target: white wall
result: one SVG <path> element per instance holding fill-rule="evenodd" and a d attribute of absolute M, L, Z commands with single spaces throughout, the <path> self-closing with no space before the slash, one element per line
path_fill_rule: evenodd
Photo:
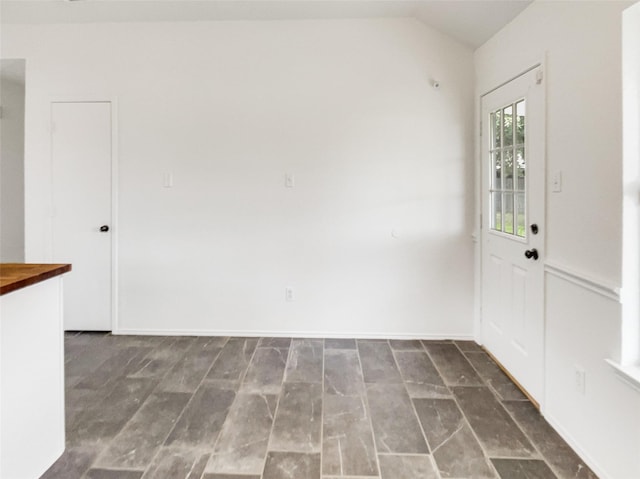
<path fill-rule="evenodd" d="M 555 172 L 562 171 L 563 189 L 561 193 L 547 192 L 547 221 L 545 262 L 567 273 L 559 275 L 548 272 L 546 276 L 546 393 L 543 403 L 545 416 L 603 478 L 640 478 L 640 394 L 617 378 L 604 359 L 620 357 L 621 307 L 615 292 L 621 281 L 622 209 L 622 120 L 621 41 L 622 12 L 628 2 L 549 2 L 537 1 L 476 52 L 477 97 L 538 61 L 546 59 L 547 115 L 547 184 Z M 574 386 L 574 365 L 586 370 L 586 394 L 581 396 Z"/>
<path fill-rule="evenodd" d="M 624 192 L 623 205 L 623 269 L 622 273 L 623 295 L 623 333 L 620 362 L 625 365 L 636 364 L 640 366 L 640 200 L 640 2 L 624 11 L 623 26 L 623 187 Z"/>
<path fill-rule="evenodd" d="M 0 104 L 2 108 L 2 118 L 0 122 L 0 262 L 24 262 L 24 145 L 25 93 L 24 60 L 1 60 L 0 65 Z"/>
<path fill-rule="evenodd" d="M 119 330 L 367 335 L 468 336 L 472 334 L 473 267 L 471 235 L 473 211 L 472 148 L 473 63 L 471 50 L 411 19 L 349 20 L 29 26 L 3 25 L 3 55 L 27 58 L 30 89 L 27 101 L 27 260 L 36 261 L 50 259 L 49 104 L 50 99 L 117 99 L 119 111 L 119 225 Z M 162 188 L 163 174 L 173 172 L 174 188 Z M 284 188 L 285 173 L 295 174 L 295 189 Z M 295 302 L 283 301 L 286 286 L 295 288 Z M 429 77 L 436 77 L 443 86 L 437 91 L 431 88 Z"/>

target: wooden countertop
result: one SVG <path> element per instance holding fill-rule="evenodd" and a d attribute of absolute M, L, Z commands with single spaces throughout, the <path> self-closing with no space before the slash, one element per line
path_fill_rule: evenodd
<path fill-rule="evenodd" d="M 8 293 L 43 281 L 48 279 L 65 273 L 71 271 L 71 264 L 30 264 L 8 263 L 0 263 L 0 296 Z"/>

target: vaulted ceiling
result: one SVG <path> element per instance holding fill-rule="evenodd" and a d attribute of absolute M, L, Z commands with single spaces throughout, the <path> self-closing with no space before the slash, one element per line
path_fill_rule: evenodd
<path fill-rule="evenodd" d="M 528 6 L 532 0 L 73 0 L 2 0 L 1 5 L 1 23 L 53 23 L 175 21 L 309 19 L 413 17 L 473 48 L 481 45 Z"/>

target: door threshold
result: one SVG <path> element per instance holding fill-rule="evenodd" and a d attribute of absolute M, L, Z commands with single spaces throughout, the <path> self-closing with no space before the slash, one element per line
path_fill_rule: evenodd
<path fill-rule="evenodd" d="M 507 376 L 515 385 L 527 398 L 534 406 L 540 413 L 540 405 L 530 394 L 512 375 L 502 364 L 496 357 L 483 346 L 481 347 L 487 354 L 496 364 Z"/>

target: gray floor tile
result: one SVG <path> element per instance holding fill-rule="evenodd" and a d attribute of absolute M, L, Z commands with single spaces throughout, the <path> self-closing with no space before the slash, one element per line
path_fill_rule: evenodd
<path fill-rule="evenodd" d="M 230 338 L 225 336 L 201 336 L 195 338 L 195 343 L 190 349 L 190 351 L 198 351 L 204 349 L 213 349 L 220 348 L 224 347 Z"/>
<path fill-rule="evenodd" d="M 118 469 L 119 470 L 96 468 L 91 468 L 87 473 L 84 479 L 139 479 L 143 476 L 144 471 Z"/>
<path fill-rule="evenodd" d="M 481 346 L 472 340 L 466 340 L 462 341 L 457 339 L 454 343 L 462 352 L 484 352 Z"/>
<path fill-rule="evenodd" d="M 210 384 L 203 384 L 196 392 L 167 438 L 165 444 L 176 446 L 197 446 L 212 449 L 215 442 L 223 426 L 236 395 L 235 391 Z"/>
<path fill-rule="evenodd" d="M 425 454 L 429 452 L 411 401 L 403 385 L 387 384 L 368 384 L 367 389 L 367 394 L 377 450 L 380 453 L 394 453 Z"/>
<path fill-rule="evenodd" d="M 157 380 L 149 378 L 122 378 L 117 381 L 112 391 L 86 410 L 76 416 L 74 423 L 67 428 L 67 443 L 73 445 L 102 443 L 113 438 L 140 407 L 157 384 Z"/>
<path fill-rule="evenodd" d="M 62 455 L 41 477 L 41 479 L 80 479 L 89 468 L 98 453 L 97 449 L 89 447 L 68 447 Z"/>
<path fill-rule="evenodd" d="M 262 348 L 262 347 L 285 348 L 283 349 L 289 348 L 292 338 L 270 337 L 264 337 L 259 340 L 258 347 Z"/>
<path fill-rule="evenodd" d="M 151 395 L 118 435 L 114 439 L 109 446 L 100 456 L 96 462 L 96 466 L 105 468 L 144 469 L 148 466 L 173 427 L 177 419 L 192 396 L 186 393 L 158 393 Z"/>
<path fill-rule="evenodd" d="M 325 349 L 356 349 L 356 339 L 329 338 L 325 338 L 324 341 L 324 345 Z"/>
<path fill-rule="evenodd" d="M 138 364 L 129 368 L 132 371 L 126 375 L 129 377 L 140 378 L 156 378 L 161 379 L 173 365 L 176 361 L 164 358 L 143 357 L 138 363 Z"/>
<path fill-rule="evenodd" d="M 445 384 L 442 378 L 428 356 L 425 352 L 411 351 L 396 351 L 394 354 L 399 368 L 408 392 L 411 397 L 430 397 L 434 398 L 443 397 L 452 397 L 449 389 Z"/>
<path fill-rule="evenodd" d="M 394 351 L 424 351 L 424 349 L 421 340 L 389 340 L 389 344 Z"/>
<path fill-rule="evenodd" d="M 343 396 L 325 395 L 324 400 L 322 470 L 322 475 L 369 476 L 378 476 L 376 454 L 370 422 L 365 403 L 364 398 L 355 396 Z"/>
<path fill-rule="evenodd" d="M 186 479 L 201 479 L 210 456 L 207 452 L 203 454 L 195 454 L 196 458 L 190 471 Z"/>
<path fill-rule="evenodd" d="M 120 379 L 102 388 L 98 389 L 89 389 L 79 388 L 69 382 L 65 382 L 65 408 L 70 409 L 80 409 L 83 411 L 91 411 L 97 409 L 106 396 L 112 393 L 122 382 Z M 70 399 L 70 403 L 66 403 L 67 395 Z"/>
<path fill-rule="evenodd" d="M 300 452 L 319 452 L 321 448 L 322 402 L 322 385 L 315 383 L 285 383 L 280 399 L 269 445 L 269 450 Z"/>
<path fill-rule="evenodd" d="M 526 396 L 520 390 L 486 353 L 482 352 L 470 352 L 465 354 L 467 358 L 485 382 L 498 396 L 501 400 L 527 400 Z"/>
<path fill-rule="evenodd" d="M 248 338 L 231 338 L 226 343 L 219 354 L 207 376 L 210 379 L 237 380 L 242 380 L 258 342 L 258 339 Z"/>
<path fill-rule="evenodd" d="M 423 341 L 331 339 L 123 336 L 104 334 L 65 334 L 67 451 L 43 478 L 86 479 L 259 479 L 290 478 L 357 479 L 452 478 L 479 478 L 506 477 L 521 478 L 572 477 L 592 479 L 596 477 L 532 406 L 478 345 L 469 341 Z"/>
<path fill-rule="evenodd" d="M 476 372 L 466 358 L 454 344 L 424 342 L 425 346 L 429 355 L 443 378 L 446 384 L 450 386 L 467 385 L 483 385 L 483 381 Z"/>
<path fill-rule="evenodd" d="M 466 424 L 464 417 L 453 399 L 414 399 L 413 402 L 424 432 L 426 436 L 429 446 L 432 451 L 440 447 L 454 432 L 458 430 Z"/>
<path fill-rule="evenodd" d="M 365 383 L 402 383 L 402 379 L 399 372 L 389 345 L 385 342 L 374 342 L 358 341 L 358 349 L 361 361 Z"/>
<path fill-rule="evenodd" d="M 89 349 L 95 349 L 100 347 L 101 343 L 105 336 L 105 333 L 89 333 L 65 334 L 64 340 L 65 358 L 65 362 L 67 363 L 78 355 L 85 353 Z"/>
<path fill-rule="evenodd" d="M 510 479 L 514 478 L 523 479 L 556 479 L 556 476 L 545 462 L 541 460 L 509 459 L 491 459 L 491 460 L 501 479 Z"/>
<path fill-rule="evenodd" d="M 227 474 L 205 473 L 202 479 L 262 479 L 260 475 L 247 475 Z"/>
<path fill-rule="evenodd" d="M 159 336 L 129 335 L 118 335 L 106 334 L 101 344 L 102 347 L 106 346 L 113 347 L 146 347 L 150 348 L 161 347 L 166 347 L 179 337 L 173 336 Z"/>
<path fill-rule="evenodd" d="M 491 391 L 485 387 L 456 387 L 452 389 L 460 407 L 487 453 L 492 457 L 523 458 L 529 458 L 537 456 L 536 450 Z"/>
<path fill-rule="evenodd" d="M 148 354 L 142 357 L 139 361 L 131 363 L 126 369 L 127 376 L 141 378 L 156 378 L 161 379 L 173 365 L 181 359 L 184 358 L 195 339 L 190 337 L 173 338 L 167 337 L 160 347 L 151 347 L 147 344 L 144 349 L 149 349 Z"/>
<path fill-rule="evenodd" d="M 290 351 L 285 373 L 285 381 L 290 382 L 321 383 L 323 375 L 323 340 L 294 339 L 291 344 Z"/>
<path fill-rule="evenodd" d="M 239 394 L 236 399 L 225 423 L 214 452 L 205 471 L 230 474 L 262 474 L 266 452 L 273 421 L 273 402 L 275 398 L 256 394 Z"/>
<path fill-rule="evenodd" d="M 453 399 L 414 399 L 413 401 L 420 421 L 441 476 L 445 478 L 460 478 L 464 477 L 483 478 L 494 478 L 495 475 L 485 455 L 458 407 Z"/>
<path fill-rule="evenodd" d="M 388 455 L 379 455 L 380 470 L 382 479 L 438 479 L 438 474 L 429 455 Z"/>
<path fill-rule="evenodd" d="M 320 454 L 316 454 L 289 452 L 269 452 L 267 457 L 263 475 L 263 479 L 320 479 L 320 473 L 321 465 Z"/>
<path fill-rule="evenodd" d="M 192 337 L 168 338 L 162 343 L 162 347 L 153 347 L 137 364 L 133 363 L 126 368 L 126 374 L 130 377 L 149 377 L 161 379 L 171 367 L 186 355 L 188 350 L 194 343 L 196 339 Z"/>
<path fill-rule="evenodd" d="M 65 376 L 68 378 L 84 378 L 95 371 L 104 362 L 113 355 L 117 353 L 117 349 L 113 347 L 100 347 L 96 346 L 79 348 L 73 357 L 78 360 L 65 362 Z M 69 346 L 65 346 L 67 349 Z"/>
<path fill-rule="evenodd" d="M 205 377 L 202 382 L 201 386 L 206 385 L 217 387 L 221 389 L 224 389 L 238 393 L 242 383 L 238 380 L 227 380 L 209 379 Z"/>
<path fill-rule="evenodd" d="M 596 479 L 597 477 L 540 414 L 530 402 L 518 401 L 516 402 L 503 402 L 504 405 L 553 469 L 557 472 L 560 477 L 583 479 Z"/>
<path fill-rule="evenodd" d="M 241 387 L 241 392 L 245 393 L 268 394 L 279 394 L 281 389 L 285 368 L 287 363 L 288 349 L 284 349 L 271 347 L 261 347 L 256 350 Z"/>
<path fill-rule="evenodd" d="M 364 390 L 363 377 L 357 350 L 325 350 L 324 367 L 324 387 L 325 393 L 334 395 L 347 396 L 360 396 L 364 394 Z"/>
<path fill-rule="evenodd" d="M 189 349 L 198 341 L 198 338 L 194 336 L 167 336 L 161 344 L 162 348 L 154 348 L 155 352 L 154 357 L 175 358 Z M 153 337 L 146 336 L 145 340 L 153 340 Z M 135 337 L 140 338 L 140 335 Z"/>
<path fill-rule="evenodd" d="M 200 479 L 203 473 L 206 464 L 209 458 L 209 454 L 200 452 L 196 449 L 186 449 L 162 448 L 158 453 L 151 464 L 142 477 L 142 479 Z"/>
<path fill-rule="evenodd" d="M 127 347 L 120 350 L 105 361 L 91 374 L 86 376 L 76 384 L 76 387 L 86 389 L 99 389 L 125 375 L 131 370 L 137 367 L 151 349 L 140 347 Z"/>
<path fill-rule="evenodd" d="M 159 386 L 160 390 L 168 392 L 182 392 L 193 393 L 197 388 L 219 354 L 222 349 L 219 347 L 200 347 L 195 350 L 190 349 L 188 353 L 175 364 L 164 377 Z"/>
<path fill-rule="evenodd" d="M 100 390 L 78 389 L 67 386 L 65 392 L 65 420 L 68 428 L 70 429 L 75 423 L 78 416 L 95 407 L 102 399 L 104 395 L 104 392 Z"/>
<path fill-rule="evenodd" d="M 64 336 L 65 341 L 71 338 L 75 338 L 75 341 L 85 342 L 89 340 L 94 340 L 99 338 L 103 338 L 111 333 L 107 331 L 65 331 Z"/>

